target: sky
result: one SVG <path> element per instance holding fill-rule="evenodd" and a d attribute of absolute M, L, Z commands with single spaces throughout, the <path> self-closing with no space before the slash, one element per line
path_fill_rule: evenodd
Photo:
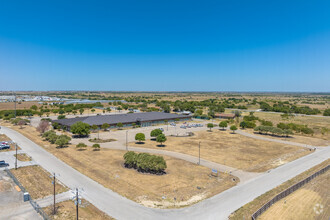
<path fill-rule="evenodd" d="M 0 91 L 25 90 L 47 91 L 52 90 L 91 90 L 114 91 L 191 91 L 310 92 L 330 92 L 330 1 L 280 0 L 273 1 L 257 0 L 217 0 L 213 1 L 175 0 L 153 0 L 91 1 L 79 0 L 61 1 L 10 0 L 0 2 Z"/>

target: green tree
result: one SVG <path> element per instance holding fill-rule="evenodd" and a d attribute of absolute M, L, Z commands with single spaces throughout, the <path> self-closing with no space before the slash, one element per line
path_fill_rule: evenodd
<path fill-rule="evenodd" d="M 117 123 L 117 126 L 120 130 L 123 126 L 123 124 L 121 123 Z"/>
<path fill-rule="evenodd" d="M 143 133 L 137 133 L 135 136 L 135 140 L 139 141 L 140 142 L 145 141 L 145 134 Z"/>
<path fill-rule="evenodd" d="M 70 129 L 73 134 L 80 136 L 88 136 L 90 133 L 90 125 L 86 123 L 81 122 L 81 121 L 74 123 L 71 127 L 71 129 Z"/>
<path fill-rule="evenodd" d="M 76 145 L 76 147 L 78 150 L 82 150 L 87 148 L 87 145 L 83 143 L 80 143 Z"/>
<path fill-rule="evenodd" d="M 243 129 L 247 127 L 247 122 L 245 121 L 243 121 L 240 123 L 240 127 L 243 128 Z"/>
<path fill-rule="evenodd" d="M 330 116 L 330 109 L 326 109 L 325 111 L 324 109 L 323 116 Z"/>
<path fill-rule="evenodd" d="M 237 129 L 238 128 L 234 125 L 233 124 L 230 128 L 230 129 L 234 134 L 235 132 Z"/>
<path fill-rule="evenodd" d="M 92 147 L 94 151 L 96 151 L 100 150 L 100 144 L 93 144 Z"/>
<path fill-rule="evenodd" d="M 95 111 L 95 109 L 91 109 L 91 112 L 94 113 Z"/>
<path fill-rule="evenodd" d="M 84 111 L 84 109 L 83 108 L 79 109 L 80 116 L 81 115 L 82 115 Z"/>
<path fill-rule="evenodd" d="M 37 111 L 38 107 L 35 105 L 33 105 L 29 108 L 32 110 Z"/>
<path fill-rule="evenodd" d="M 156 137 L 156 140 L 159 144 L 160 142 L 161 147 L 163 144 L 167 139 L 164 134 L 160 134 Z"/>
<path fill-rule="evenodd" d="M 156 137 L 161 134 L 162 134 L 162 131 L 159 129 L 155 129 L 151 131 L 150 136 L 155 138 Z"/>
<path fill-rule="evenodd" d="M 214 124 L 212 123 L 208 123 L 207 126 L 207 128 L 211 129 L 208 131 L 212 131 L 211 130 L 214 126 Z"/>
<path fill-rule="evenodd" d="M 66 118 L 65 115 L 60 115 L 56 118 L 61 119 L 65 119 Z"/>
<path fill-rule="evenodd" d="M 61 148 L 67 145 L 71 139 L 71 138 L 65 135 L 61 135 L 56 139 L 55 144 L 60 148 Z"/>
<path fill-rule="evenodd" d="M 104 131 L 105 131 L 111 126 L 109 124 L 105 123 L 103 124 L 101 125 L 103 126 L 101 126 Z"/>
<path fill-rule="evenodd" d="M 94 131 L 98 129 L 98 126 L 94 124 L 91 126 L 92 131 L 93 130 Z"/>
<path fill-rule="evenodd" d="M 219 123 L 219 127 L 222 127 L 223 131 L 228 125 L 229 124 L 225 121 L 222 121 Z"/>

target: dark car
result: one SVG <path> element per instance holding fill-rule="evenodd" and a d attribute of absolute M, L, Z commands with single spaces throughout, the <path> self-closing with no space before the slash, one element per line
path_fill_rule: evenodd
<path fill-rule="evenodd" d="M 0 167 L 5 167 L 9 166 L 8 162 L 7 164 L 3 159 L 1 162 L 0 160 Z"/>
<path fill-rule="evenodd" d="M 10 149 L 10 146 L 5 144 L 4 145 L 0 145 L 0 150 L 9 149 Z"/>

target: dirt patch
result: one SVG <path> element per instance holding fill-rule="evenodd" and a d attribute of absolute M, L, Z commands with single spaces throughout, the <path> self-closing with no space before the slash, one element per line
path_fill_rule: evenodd
<path fill-rule="evenodd" d="M 140 145 L 133 142 L 128 145 L 135 147 L 141 147 L 178 152 L 191 155 L 198 157 L 199 153 L 199 142 L 201 142 L 201 158 L 236 168 L 252 172 L 263 172 L 293 160 L 310 153 L 307 149 L 300 147 L 255 139 L 238 134 L 234 134 L 229 131 L 224 131 L 217 129 L 213 129 L 213 132 L 201 131 L 195 132 L 195 135 L 191 137 L 183 137 L 179 138 L 173 137 L 168 137 L 164 147 L 157 147 L 157 142 L 150 140 L 145 141 L 145 145 Z M 281 163 L 277 163 L 280 159 Z"/>
<path fill-rule="evenodd" d="M 45 197 L 53 194 L 53 189 L 52 178 L 49 178 L 51 174 L 46 171 L 39 166 L 28 166 L 26 167 L 21 167 L 17 169 L 18 170 L 12 169 L 10 170 L 23 186 L 29 193 L 32 199 L 36 199 L 43 198 Z M 58 194 L 64 192 L 68 190 L 68 188 L 67 188 L 58 182 L 56 182 L 56 193 Z"/>
<path fill-rule="evenodd" d="M 56 215 L 52 215 L 53 207 L 54 206 L 49 206 L 45 208 L 44 209 L 44 210 L 50 218 L 55 220 L 70 219 L 76 219 L 76 207 L 73 201 L 65 201 L 63 202 L 57 203 L 57 211 Z M 98 209 L 93 205 L 87 201 L 83 199 L 82 198 L 81 205 L 79 205 L 79 219 L 85 220 L 89 219 L 98 220 L 111 220 L 114 218 L 109 217 L 109 216 Z"/>

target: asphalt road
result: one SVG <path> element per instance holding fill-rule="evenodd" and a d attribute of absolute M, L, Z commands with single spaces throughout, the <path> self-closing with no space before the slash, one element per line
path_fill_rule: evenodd
<path fill-rule="evenodd" d="M 17 142 L 22 149 L 35 159 L 34 160 L 49 172 L 54 172 L 61 175 L 57 178 L 63 183 L 72 189 L 77 187 L 85 189 L 81 195 L 98 208 L 116 219 L 211 219 L 226 219 L 235 210 L 262 194 L 316 165 L 330 157 L 330 147 L 320 148 L 313 153 L 272 170 L 268 173 L 262 174 L 244 183 L 194 205 L 186 208 L 176 209 L 167 209 L 167 210 L 148 208 L 138 204 L 104 187 L 66 164 L 27 138 L 15 131 L 5 127 L 1 129 L 8 137 Z"/>

